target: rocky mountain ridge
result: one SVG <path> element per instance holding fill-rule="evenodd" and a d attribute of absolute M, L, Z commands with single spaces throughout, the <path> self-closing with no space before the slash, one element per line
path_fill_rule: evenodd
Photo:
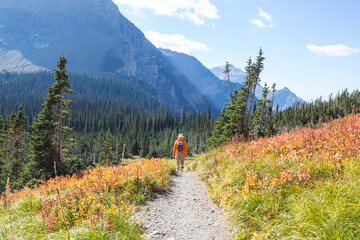
<path fill-rule="evenodd" d="M 27 1 L 14 0 L 10 1 L 0 1 L 0 71 L 17 71 L 23 72 L 53 69 L 59 56 L 63 51 L 69 60 L 68 68 L 70 72 L 85 73 L 93 75 L 114 74 L 129 78 L 136 78 L 145 82 L 157 90 L 160 102 L 176 111 L 180 111 L 184 105 L 197 110 L 206 108 L 211 102 L 190 82 L 169 61 L 144 35 L 137 27 L 123 16 L 116 5 L 110 0 L 39 0 Z"/>
<path fill-rule="evenodd" d="M 138 79 L 145 82 L 157 91 L 157 96 L 162 105 L 168 105 L 171 109 L 179 112 L 184 105 L 195 110 L 207 109 L 209 103 L 215 112 L 221 109 L 224 103 L 228 101 L 228 90 L 223 83 L 223 67 L 208 69 L 194 57 L 164 49 L 157 49 L 136 26 L 123 16 L 112 0 L 35 0 L 31 1 L 13 0 L 11 1 L 0 1 L 0 72 L 27 72 L 49 70 L 53 69 L 59 55 L 63 52 L 69 60 L 68 69 L 72 72 L 94 75 L 102 75 L 115 74 L 121 77 Z M 300 99 L 290 91 L 281 88 L 277 93 L 275 100 L 282 107 L 288 106 Z M 240 69 L 232 66 L 230 78 L 236 86 L 240 85 L 247 74 Z M 261 85 L 255 95 L 261 98 Z"/>

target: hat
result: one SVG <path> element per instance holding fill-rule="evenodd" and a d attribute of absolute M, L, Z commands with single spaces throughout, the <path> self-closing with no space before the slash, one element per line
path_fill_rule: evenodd
<path fill-rule="evenodd" d="M 183 138 L 185 137 L 181 134 L 179 134 L 178 138 Z"/>

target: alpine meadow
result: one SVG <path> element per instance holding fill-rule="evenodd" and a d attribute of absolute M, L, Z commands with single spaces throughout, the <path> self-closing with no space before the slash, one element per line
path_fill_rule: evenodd
<path fill-rule="evenodd" d="M 0 239 L 99 239 L 219 240 L 306 239 L 329 240 L 360 239 L 360 138 L 359 45 L 360 33 L 356 32 L 360 4 L 354 0 L 347 2 L 292 2 L 277 0 L 270 2 L 199 0 L 178 1 L 154 0 L 40 0 L 26 1 L 0 1 Z"/>

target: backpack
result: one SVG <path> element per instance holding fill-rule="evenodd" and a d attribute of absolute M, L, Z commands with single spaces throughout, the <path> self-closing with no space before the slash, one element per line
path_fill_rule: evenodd
<path fill-rule="evenodd" d="M 180 153 L 184 152 L 184 150 L 183 141 L 177 141 L 177 152 Z"/>

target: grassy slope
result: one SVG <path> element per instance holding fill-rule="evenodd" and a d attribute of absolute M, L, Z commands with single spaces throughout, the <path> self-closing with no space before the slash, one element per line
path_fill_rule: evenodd
<path fill-rule="evenodd" d="M 11 205 L 10 209 L 4 207 L 4 201 L 1 202 L 2 206 L 0 210 L 0 239 L 66 239 L 67 233 L 65 224 L 69 224 L 71 239 L 140 239 L 141 227 L 129 219 L 130 213 L 137 205 L 145 201 L 152 192 L 166 188 L 169 184 L 172 169 L 169 162 L 165 160 L 154 159 L 152 160 L 142 160 L 131 163 L 125 166 L 99 167 L 82 172 L 77 175 L 60 177 L 45 182 L 40 186 L 33 189 L 25 188 L 18 192 L 11 194 Z M 67 223 L 63 221 L 61 204 L 56 193 L 57 188 L 60 192 Z M 9 214 L 13 223 L 10 225 Z"/>
<path fill-rule="evenodd" d="M 246 143 L 232 142 L 220 148 L 199 157 L 192 163 L 192 168 L 199 172 L 200 176 L 208 182 L 210 187 L 209 192 L 211 198 L 222 206 L 228 209 L 237 230 L 237 239 L 360 239 L 360 165 L 359 161 L 360 145 L 360 114 L 348 116 L 323 125 L 316 129 L 308 128 L 299 129 L 270 138 L 265 138 Z"/>

